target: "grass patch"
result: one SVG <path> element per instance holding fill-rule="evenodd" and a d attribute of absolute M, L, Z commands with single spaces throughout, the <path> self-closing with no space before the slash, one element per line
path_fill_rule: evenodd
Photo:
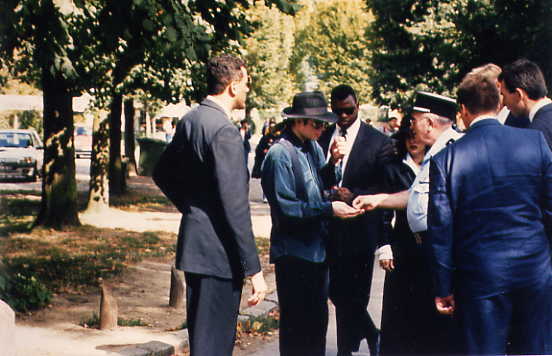
<path fill-rule="evenodd" d="M 265 255 L 269 254 L 270 246 L 270 240 L 266 238 L 260 237 L 256 237 L 255 240 L 256 245 L 257 249 L 257 253 L 260 255 Z"/>
<path fill-rule="evenodd" d="M 151 325 L 138 318 L 139 319 L 128 319 L 118 318 L 117 323 L 118 326 L 127 327 L 147 326 L 151 326 Z M 94 312 L 90 318 L 82 320 L 79 325 L 86 328 L 99 328 L 100 324 L 100 318 L 98 314 Z"/>
<path fill-rule="evenodd" d="M 157 211 L 175 210 L 174 206 L 164 195 L 144 195 L 133 192 L 129 192 L 123 195 L 110 198 L 110 204 L 114 207 L 125 210 Z"/>

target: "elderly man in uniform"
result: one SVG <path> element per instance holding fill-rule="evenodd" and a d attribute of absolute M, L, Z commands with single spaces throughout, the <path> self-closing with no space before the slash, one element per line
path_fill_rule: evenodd
<path fill-rule="evenodd" d="M 391 194 L 384 193 L 372 195 L 358 196 L 353 202 L 354 207 L 370 211 L 377 208 L 390 209 L 407 209 L 407 217 L 410 229 L 414 234 L 417 243 L 421 245 L 427 233 L 427 213 L 429 194 L 429 165 L 430 159 L 448 144 L 460 138 L 462 134 L 456 131 L 452 126 L 456 116 L 456 102 L 451 98 L 431 93 L 419 91 L 413 108 L 411 127 L 417 139 L 430 148 L 424 158 L 418 175 L 409 190 Z M 451 347 L 451 319 L 438 314 L 433 305 L 433 295 L 430 291 L 431 283 L 429 264 L 427 264 L 427 283 L 420 287 L 428 290 L 428 296 L 426 305 L 420 307 L 428 310 L 428 315 L 422 326 L 435 340 L 432 344 L 432 350 L 424 350 L 424 353 L 450 353 Z"/>

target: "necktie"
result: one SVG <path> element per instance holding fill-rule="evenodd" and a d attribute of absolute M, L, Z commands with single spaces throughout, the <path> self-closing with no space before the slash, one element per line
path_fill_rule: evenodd
<path fill-rule="evenodd" d="M 340 161 L 339 166 L 340 179 L 339 180 L 339 186 L 341 186 L 343 178 L 344 168 L 344 161 L 343 157 Z M 345 128 L 340 128 L 339 134 L 346 142 L 347 138 L 347 129 Z"/>

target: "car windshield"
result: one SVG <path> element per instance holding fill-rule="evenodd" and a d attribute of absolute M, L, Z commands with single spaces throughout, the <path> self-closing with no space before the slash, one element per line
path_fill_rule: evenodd
<path fill-rule="evenodd" d="M 20 147 L 24 148 L 32 145 L 32 139 L 30 134 L 26 133 L 20 133 L 4 132 L 0 134 L 0 147 Z"/>

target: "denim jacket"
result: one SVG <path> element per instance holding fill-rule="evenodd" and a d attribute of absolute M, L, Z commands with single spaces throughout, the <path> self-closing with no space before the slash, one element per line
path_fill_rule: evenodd
<path fill-rule="evenodd" d="M 322 150 L 316 141 L 301 142 L 291 131 L 287 131 L 281 136 L 292 144 L 297 153 L 298 161 L 302 171 L 307 200 L 300 198 L 297 191 L 291 155 L 287 148 L 281 143 L 277 142 L 270 149 L 263 163 L 261 182 L 265 194 L 270 205 L 272 221 L 270 257 L 271 262 L 275 262 L 279 258 L 285 256 L 291 256 L 317 263 L 324 262 L 326 258 L 327 220 L 333 215 L 331 202 L 324 198 L 324 190 L 337 183 L 338 168 L 330 164 L 326 164 L 324 155 Z"/>

